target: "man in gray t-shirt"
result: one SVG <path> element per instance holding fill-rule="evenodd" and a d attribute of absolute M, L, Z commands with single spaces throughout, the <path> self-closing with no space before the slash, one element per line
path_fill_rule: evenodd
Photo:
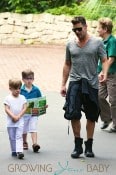
<path fill-rule="evenodd" d="M 83 146 L 82 148 L 83 140 L 80 134 L 81 129 L 81 125 L 80 121 L 81 117 L 81 110 L 83 106 L 84 108 L 87 121 L 86 127 L 87 133 L 87 141 L 85 141 L 85 156 L 88 157 L 94 157 L 94 154 L 92 150 L 93 137 L 95 125 L 95 121 L 99 120 L 98 119 L 97 111 L 98 109 L 97 98 L 98 100 L 98 80 L 97 69 L 98 61 L 100 58 L 102 63 L 103 69 L 103 73 L 99 80 L 102 84 L 106 81 L 107 75 L 107 70 L 108 70 L 106 54 L 102 43 L 103 42 L 98 39 L 90 36 L 87 32 L 87 26 L 85 18 L 81 16 L 77 16 L 79 17 L 74 17 L 71 22 L 72 22 L 73 26 L 73 32 L 75 32 L 76 37 L 73 41 L 69 41 L 66 47 L 66 57 L 63 69 L 63 73 L 61 90 L 61 94 L 62 96 L 66 96 L 66 104 L 64 108 L 65 112 L 65 118 L 72 121 L 71 122 L 74 135 L 75 145 L 75 146 L 74 150 L 71 155 L 72 158 L 78 158 L 83 152 Z M 67 92 L 66 88 L 66 84 L 69 77 L 70 75 L 69 87 Z"/>
<path fill-rule="evenodd" d="M 106 53 L 104 49 L 103 44 L 101 41 L 96 38 L 92 37 L 90 37 L 84 47 L 81 47 L 78 45 L 76 40 L 69 42 L 66 47 L 66 61 L 67 61 L 71 62 L 72 66 L 71 64 L 70 77 L 70 81 L 77 81 L 83 78 L 86 78 L 89 82 L 93 88 L 98 89 L 98 76 L 96 66 L 97 68 L 98 62 L 98 58 L 104 59 L 102 58 L 106 57 Z"/>

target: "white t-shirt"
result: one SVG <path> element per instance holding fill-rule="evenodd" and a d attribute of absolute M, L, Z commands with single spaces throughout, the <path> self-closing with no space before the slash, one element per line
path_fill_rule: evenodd
<path fill-rule="evenodd" d="M 5 98 L 4 103 L 5 104 L 9 106 L 11 111 L 16 115 L 18 115 L 23 108 L 23 106 L 27 101 L 25 97 L 22 95 L 20 93 L 18 97 L 15 97 L 11 94 L 10 94 Z M 13 122 L 11 118 L 11 116 L 10 118 L 7 114 L 7 127 L 18 127 L 23 125 L 24 123 L 24 119 L 22 116 L 17 122 Z"/>

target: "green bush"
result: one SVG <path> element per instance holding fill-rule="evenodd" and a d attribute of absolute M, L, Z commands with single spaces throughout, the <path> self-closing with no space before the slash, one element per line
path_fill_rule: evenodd
<path fill-rule="evenodd" d="M 67 15 L 71 15 L 73 16 L 78 15 L 82 15 L 86 17 L 87 19 L 94 20 L 94 19 L 96 20 L 101 17 L 109 17 L 114 21 L 116 21 L 116 0 L 69 0 L 46 0 L 0 0 L 0 12 L 4 12 L 8 11 L 10 12 L 27 14 L 30 13 L 38 13 L 47 12 L 56 15 L 60 15 L 62 14 Z"/>
<path fill-rule="evenodd" d="M 25 14 L 32 13 L 39 13 L 43 12 L 47 9 L 52 7 L 52 1 L 54 0 L 1 0 L 0 3 L 0 12 L 8 12 L 21 13 Z"/>
<path fill-rule="evenodd" d="M 109 0 L 100 0 L 96 1 L 92 0 L 86 0 L 80 3 L 81 4 L 74 3 L 69 7 L 65 5 L 66 6 L 63 6 L 56 8 L 46 10 L 46 12 L 50 13 L 54 15 L 59 15 L 63 14 L 65 15 L 76 16 L 81 15 L 86 17 L 86 19 L 91 20 L 96 20 L 101 17 L 110 17 L 113 21 L 115 25 L 116 21 L 116 2 L 112 0 L 113 1 Z M 116 26 L 114 26 L 113 31 L 115 34 L 116 32 Z"/>
<path fill-rule="evenodd" d="M 114 6 L 110 4 L 103 5 L 101 4 L 97 4 L 97 6 L 87 7 L 89 6 L 85 4 L 87 3 L 80 3 L 82 4 L 78 6 L 77 4 L 72 4 L 70 7 L 66 6 L 62 6 L 57 8 L 51 9 L 46 10 L 46 12 L 56 15 L 60 15 L 62 14 L 75 16 L 73 15 L 82 15 L 89 19 L 93 19 L 95 20 L 99 18 L 100 17 L 109 17 L 113 20 L 116 20 L 116 6 Z"/>

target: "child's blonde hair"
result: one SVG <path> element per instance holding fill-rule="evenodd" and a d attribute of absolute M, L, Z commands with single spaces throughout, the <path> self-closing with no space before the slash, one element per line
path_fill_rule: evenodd
<path fill-rule="evenodd" d="M 11 88 L 16 89 L 21 88 L 22 84 L 21 80 L 14 78 L 12 79 L 10 79 L 9 82 L 9 88 Z"/>

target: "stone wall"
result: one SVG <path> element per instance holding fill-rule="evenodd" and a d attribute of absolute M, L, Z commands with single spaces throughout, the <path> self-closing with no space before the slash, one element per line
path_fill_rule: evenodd
<path fill-rule="evenodd" d="M 33 45 L 40 44 L 62 44 L 66 43 L 67 40 L 74 35 L 72 31 L 72 25 L 70 21 L 71 21 L 72 17 L 70 17 L 63 15 L 58 16 L 44 13 L 45 14 L 26 14 L 28 15 L 10 13 L 6 12 L 8 13 L 0 13 L 0 44 L 3 45 L 9 45 L 29 44 Z M 96 26 L 97 28 L 97 22 L 95 21 L 87 21 L 88 27 L 88 32 L 97 35 Z"/>

